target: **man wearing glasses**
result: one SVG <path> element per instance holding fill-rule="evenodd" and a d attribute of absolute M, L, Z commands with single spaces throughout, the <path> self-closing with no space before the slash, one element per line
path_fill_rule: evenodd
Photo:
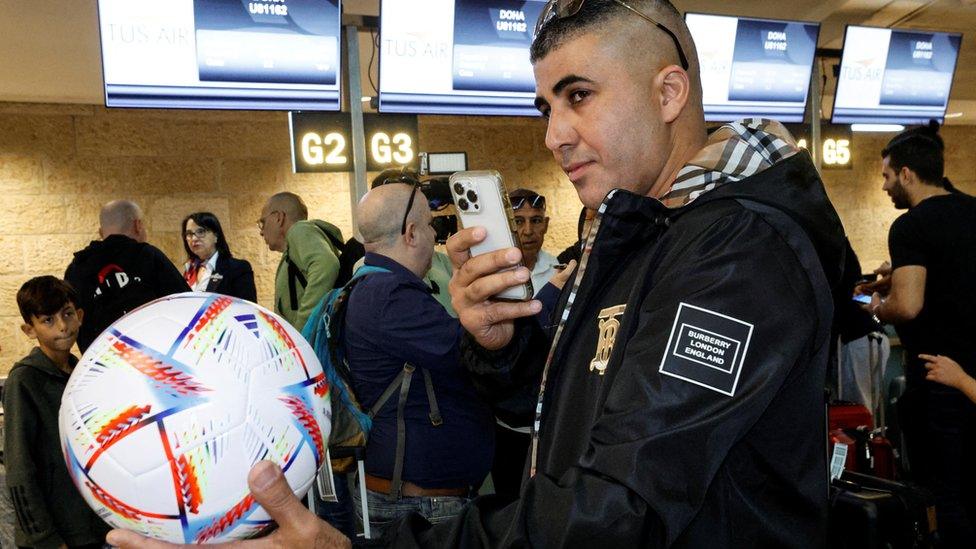
<path fill-rule="evenodd" d="M 371 188 L 392 184 L 406 184 L 419 187 L 421 194 L 417 199 L 427 203 L 432 213 L 443 211 L 451 202 L 449 191 L 440 197 L 436 192 L 426 196 L 430 192 L 421 181 L 419 174 L 403 166 L 402 168 L 390 168 L 379 173 L 371 182 Z M 448 286 L 452 273 L 452 267 L 449 258 L 442 252 L 435 250 L 432 259 L 431 267 L 423 278 L 425 283 L 431 288 L 432 294 L 451 316 L 456 317 L 448 290 Z M 356 268 L 362 264 L 361 259 L 356 264 Z M 437 240 L 442 244 L 444 240 Z"/>
<path fill-rule="evenodd" d="M 821 547 L 826 544 L 827 480 L 823 392 L 832 312 L 831 290 L 843 265 L 843 230 L 809 158 L 778 123 L 749 119 L 706 134 L 695 46 L 679 13 L 668 2 L 652 0 L 551 0 L 542 12 L 531 51 L 538 107 L 548 121 L 546 143 L 587 207 L 597 210 L 577 269 L 560 296 L 558 325 L 543 334 L 534 318 L 541 302 L 496 302 L 490 297 L 531 277 L 526 267 L 502 271 L 522 261 L 517 248 L 471 258 L 467 249 L 485 238 L 484 228 L 464 228 L 447 243 L 456 270 L 449 291 L 467 335 L 460 345 L 469 370 L 543 371 L 521 497 L 511 504 L 485 497 L 468 504 L 459 519 L 433 526 L 415 516 L 399 524 L 384 543 L 402 547 Z M 316 540 L 317 547 L 337 546 L 344 541 L 325 525 L 300 527 L 302 514 L 274 466 L 259 464 L 250 476 L 258 501 L 271 503 L 271 514 L 284 526 L 275 534 L 281 542 Z"/>
<path fill-rule="evenodd" d="M 341 232 L 336 226 L 319 219 L 308 220 L 308 208 L 299 196 L 289 192 L 282 192 L 269 197 L 262 209 L 261 216 L 257 223 L 261 235 L 271 251 L 281 252 L 282 256 L 276 272 L 275 285 L 274 310 L 301 332 L 312 311 L 326 293 L 334 287 L 340 269 L 339 248 L 343 242 Z"/>

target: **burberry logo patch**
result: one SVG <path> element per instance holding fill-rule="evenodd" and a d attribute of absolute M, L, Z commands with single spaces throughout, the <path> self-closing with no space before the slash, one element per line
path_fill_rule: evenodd
<path fill-rule="evenodd" d="M 622 304 L 615 306 L 606 308 L 600 311 L 598 315 L 599 329 L 599 334 L 595 356 L 591 361 L 589 368 L 591 372 L 596 371 L 600 376 L 604 375 L 612 352 L 618 330 L 620 326 L 620 322 L 617 317 L 623 314 L 626 308 L 626 304 Z"/>

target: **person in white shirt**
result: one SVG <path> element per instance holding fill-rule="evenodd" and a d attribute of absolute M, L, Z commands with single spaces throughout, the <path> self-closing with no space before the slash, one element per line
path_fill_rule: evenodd
<path fill-rule="evenodd" d="M 184 249 L 187 255 L 187 260 L 184 264 L 183 273 L 184 278 L 192 290 L 219 293 L 255 302 L 257 298 L 253 270 L 249 262 L 233 257 L 217 217 L 209 212 L 196 212 L 186 217 L 182 223 Z"/>
<path fill-rule="evenodd" d="M 514 213 L 515 222 L 523 254 L 523 263 L 531 272 L 533 291 L 537 294 L 556 273 L 557 259 L 551 254 L 542 249 L 549 223 L 549 219 L 546 215 L 546 200 L 544 196 L 527 189 L 518 189 L 509 193 L 509 197 Z"/>
<path fill-rule="evenodd" d="M 517 189 L 509 193 L 509 199 L 512 206 L 524 264 L 531 272 L 533 292 L 537 295 L 558 271 L 555 267 L 558 263 L 555 257 L 542 249 L 550 220 L 546 215 L 546 200 L 544 196 L 527 189 Z M 496 420 L 496 447 L 492 470 L 492 479 L 495 493 L 504 498 L 512 500 L 518 498 L 523 469 L 531 438 L 529 424 L 519 424 L 503 421 L 499 416 Z"/>

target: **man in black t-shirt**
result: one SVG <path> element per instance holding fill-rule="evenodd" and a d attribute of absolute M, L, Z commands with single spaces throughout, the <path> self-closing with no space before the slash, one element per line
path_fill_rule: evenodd
<path fill-rule="evenodd" d="M 909 210 L 894 221 L 889 233 L 891 276 L 862 289 L 874 290 L 871 303 L 865 307 L 881 320 L 894 325 L 907 352 L 906 376 L 909 385 L 898 411 L 905 434 L 912 471 L 918 481 L 935 491 L 939 528 L 948 547 L 962 546 L 972 542 L 976 520 L 976 407 L 957 390 L 925 379 L 926 370 L 918 354 L 948 356 L 957 361 L 970 376 L 976 374 L 976 349 L 972 343 L 976 328 L 976 296 L 971 285 L 976 275 L 976 197 L 947 190 L 943 183 L 943 143 L 935 126 L 906 131 L 892 139 L 882 152 L 884 188 L 897 208 Z"/>

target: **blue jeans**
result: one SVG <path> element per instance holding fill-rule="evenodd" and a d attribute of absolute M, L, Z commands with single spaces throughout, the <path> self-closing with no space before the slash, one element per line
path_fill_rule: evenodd
<path fill-rule="evenodd" d="M 371 537 L 375 539 L 382 536 L 386 527 L 401 517 L 412 512 L 417 512 L 431 523 L 435 524 L 446 521 L 458 515 L 471 498 L 452 496 L 422 497 L 403 497 L 398 500 L 387 494 L 367 490 L 367 499 L 371 530 Z M 358 490 L 353 493 L 356 516 L 362 521 L 362 508 L 360 494 Z"/>
<path fill-rule="evenodd" d="M 357 534 L 351 508 L 352 502 L 348 486 L 348 480 L 346 474 L 334 473 L 333 480 L 338 501 L 334 502 L 321 501 L 317 483 L 313 483 L 313 503 L 317 517 L 324 520 L 351 539 L 356 539 Z"/>

